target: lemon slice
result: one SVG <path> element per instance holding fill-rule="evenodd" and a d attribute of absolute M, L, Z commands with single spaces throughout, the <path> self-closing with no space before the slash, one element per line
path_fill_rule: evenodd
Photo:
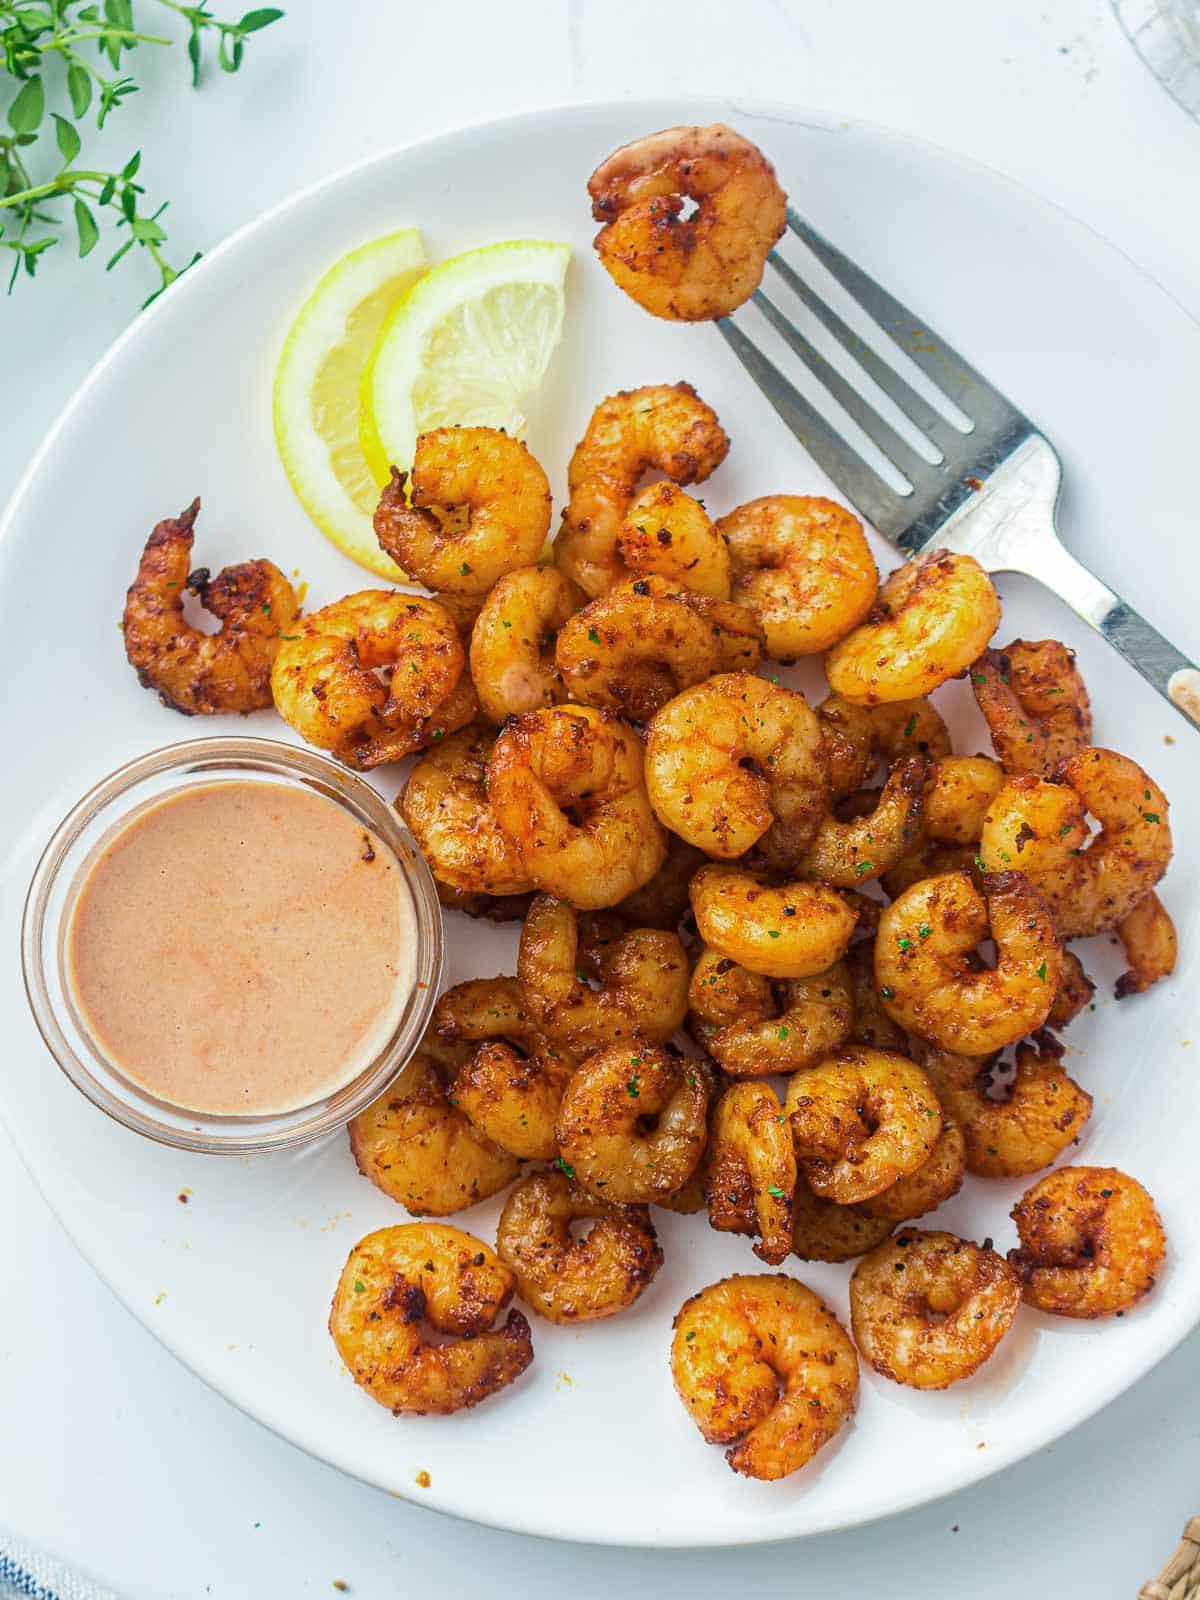
<path fill-rule="evenodd" d="M 527 400 L 539 386 L 561 335 L 564 313 L 564 280 L 571 249 L 567 245 L 543 241 L 507 241 L 464 253 L 432 269 L 394 308 L 383 327 L 364 378 L 360 428 L 362 450 L 380 485 L 387 480 L 389 465 L 410 468 L 419 433 L 442 425 L 478 425 L 502 428 L 518 437 L 525 429 Z"/>
<path fill-rule="evenodd" d="M 362 375 L 388 314 L 424 272 L 425 258 L 418 231 L 412 227 L 368 243 L 344 256 L 324 275 L 291 324 L 276 370 L 273 397 L 274 428 L 280 457 L 294 492 L 315 524 L 346 555 L 384 577 L 399 579 L 401 571 L 378 547 L 371 522 L 379 491 L 359 443 L 358 414 Z"/>

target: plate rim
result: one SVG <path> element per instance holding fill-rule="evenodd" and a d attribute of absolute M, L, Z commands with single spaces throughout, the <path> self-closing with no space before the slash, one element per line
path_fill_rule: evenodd
<path fill-rule="evenodd" d="M 95 385 L 141 331 L 213 263 L 284 214 L 368 170 L 451 138 L 542 120 L 599 114 L 660 117 L 665 107 L 677 107 L 680 114 L 740 116 L 802 126 L 827 134 L 861 133 L 898 146 L 921 149 L 940 162 L 996 181 L 1080 232 L 1122 261 L 1200 331 L 1200 317 L 1135 257 L 1086 220 L 1005 171 L 926 137 L 873 119 L 781 101 L 742 96 L 676 95 L 549 101 L 512 112 L 447 123 L 420 136 L 362 156 L 294 190 L 223 237 L 133 320 L 105 349 L 66 400 L 28 462 L 0 514 L 0 548 L 11 531 L 47 457 Z M 215 1367 L 178 1349 L 167 1329 L 151 1320 L 87 1251 L 38 1174 L 32 1152 L 27 1153 L 0 1096 L 0 1116 L 22 1166 L 81 1257 L 127 1312 L 179 1363 L 231 1406 L 305 1454 L 372 1488 L 439 1514 L 511 1533 L 565 1543 L 639 1549 L 706 1549 L 766 1546 L 841 1532 L 934 1504 L 1010 1468 L 1077 1429 L 1142 1380 L 1200 1326 L 1200 1274 L 1188 1302 L 1156 1343 L 1149 1361 L 1133 1375 L 1119 1374 L 1092 1385 L 1069 1424 L 1028 1430 L 1017 1442 L 988 1451 L 964 1468 L 958 1482 L 936 1493 L 895 1491 L 861 1512 L 852 1511 L 814 1528 L 790 1532 L 754 1526 L 710 1537 L 651 1531 L 631 1537 L 581 1539 L 512 1517 L 502 1518 L 452 1504 L 440 1504 L 366 1475 L 338 1450 L 317 1451 L 282 1420 L 223 1388 Z"/>

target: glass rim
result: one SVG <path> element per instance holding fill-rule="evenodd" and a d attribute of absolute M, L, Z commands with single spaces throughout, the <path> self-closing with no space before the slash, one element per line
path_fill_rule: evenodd
<path fill-rule="evenodd" d="M 432 873 L 400 814 L 363 778 L 316 751 L 256 735 L 214 735 L 161 746 L 125 762 L 90 786 L 56 825 L 40 855 L 28 887 L 21 918 L 21 966 L 27 1002 L 43 1043 L 66 1078 L 94 1105 L 123 1126 L 161 1144 L 198 1153 L 247 1155 L 311 1142 L 339 1128 L 381 1095 L 419 1046 L 436 1000 L 444 959 L 443 917 Z M 278 1113 L 216 1113 L 192 1110 L 161 1100 L 120 1073 L 79 1024 L 60 972 L 60 942 L 81 885 L 81 865 L 101 844 L 94 839 L 79 860 L 72 859 L 91 828 L 101 824 L 103 840 L 144 804 L 210 781 L 236 780 L 241 774 L 299 784 L 332 800 L 372 829 L 394 856 L 411 897 L 417 934 L 412 993 L 386 1039 L 348 1081 L 313 1103 Z M 138 796 L 139 787 L 166 779 L 157 794 Z"/>

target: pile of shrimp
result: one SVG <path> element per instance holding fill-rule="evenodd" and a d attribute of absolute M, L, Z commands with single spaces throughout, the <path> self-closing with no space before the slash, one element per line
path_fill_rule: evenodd
<path fill-rule="evenodd" d="M 1172 852 L 1166 795 L 1136 761 L 1093 740 L 1091 700 L 1072 652 L 1058 640 L 995 642 L 1002 604 L 985 570 L 969 556 L 934 550 L 881 578 L 858 518 L 826 498 L 768 493 L 715 516 L 689 491 L 718 473 L 731 441 L 709 402 L 680 381 L 618 392 L 596 405 L 570 461 L 561 524 L 549 549 L 550 479 L 523 443 L 484 427 L 436 429 L 381 491 L 378 542 L 428 593 L 385 588 L 344 596 L 302 617 L 292 587 L 269 562 L 190 570 L 196 506 L 153 531 L 125 608 L 125 648 L 142 681 L 186 713 L 276 708 L 300 736 L 358 769 L 418 758 L 401 775 L 397 803 L 450 909 L 521 923 L 514 961 L 443 992 L 420 1050 L 348 1131 L 353 1161 L 382 1197 L 418 1220 L 374 1231 L 350 1252 L 330 1321 L 337 1348 L 359 1384 L 395 1412 L 450 1412 L 515 1384 L 532 1360 L 535 1328 L 632 1315 L 661 1328 L 662 1214 L 702 1215 L 769 1266 L 698 1288 L 675 1317 L 669 1367 L 702 1437 L 725 1446 L 735 1472 L 772 1480 L 801 1469 L 853 1413 L 861 1361 L 882 1379 L 928 1390 L 966 1379 L 988 1361 L 1026 1306 L 1061 1317 L 1124 1315 L 1161 1275 L 1166 1235 L 1150 1194 L 1117 1168 L 1066 1165 L 1104 1111 L 1058 1037 L 1096 992 L 1072 941 L 1107 934 L 1127 957 L 1115 996 L 1125 1002 L 1172 973 L 1176 934 L 1158 889 Z M 602 260 L 619 284 L 654 314 L 686 320 L 724 315 L 753 291 L 784 221 L 784 202 L 767 159 L 728 128 L 672 129 L 616 153 L 591 179 Z M 963 1238 L 933 1218 L 966 1184 L 1022 1186 L 1012 1249 Z M 954 749 L 936 694 L 975 696 L 992 752 Z M 853 1264 L 841 1316 L 787 1269 L 792 1260 Z M 494 1247 L 437 1220 L 492 1200 L 502 1205 Z M 809 699 L 776 670 L 808 658 L 823 664 L 830 692 Z M 222 623 L 204 634 L 183 616 L 188 590 Z"/>

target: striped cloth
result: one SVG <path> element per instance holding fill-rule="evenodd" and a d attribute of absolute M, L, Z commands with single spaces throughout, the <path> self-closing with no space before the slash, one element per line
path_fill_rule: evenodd
<path fill-rule="evenodd" d="M 52 1557 L 47 1556 L 0 1526 L 0 1600 L 120 1600 L 113 1591 L 69 1570 Z"/>

